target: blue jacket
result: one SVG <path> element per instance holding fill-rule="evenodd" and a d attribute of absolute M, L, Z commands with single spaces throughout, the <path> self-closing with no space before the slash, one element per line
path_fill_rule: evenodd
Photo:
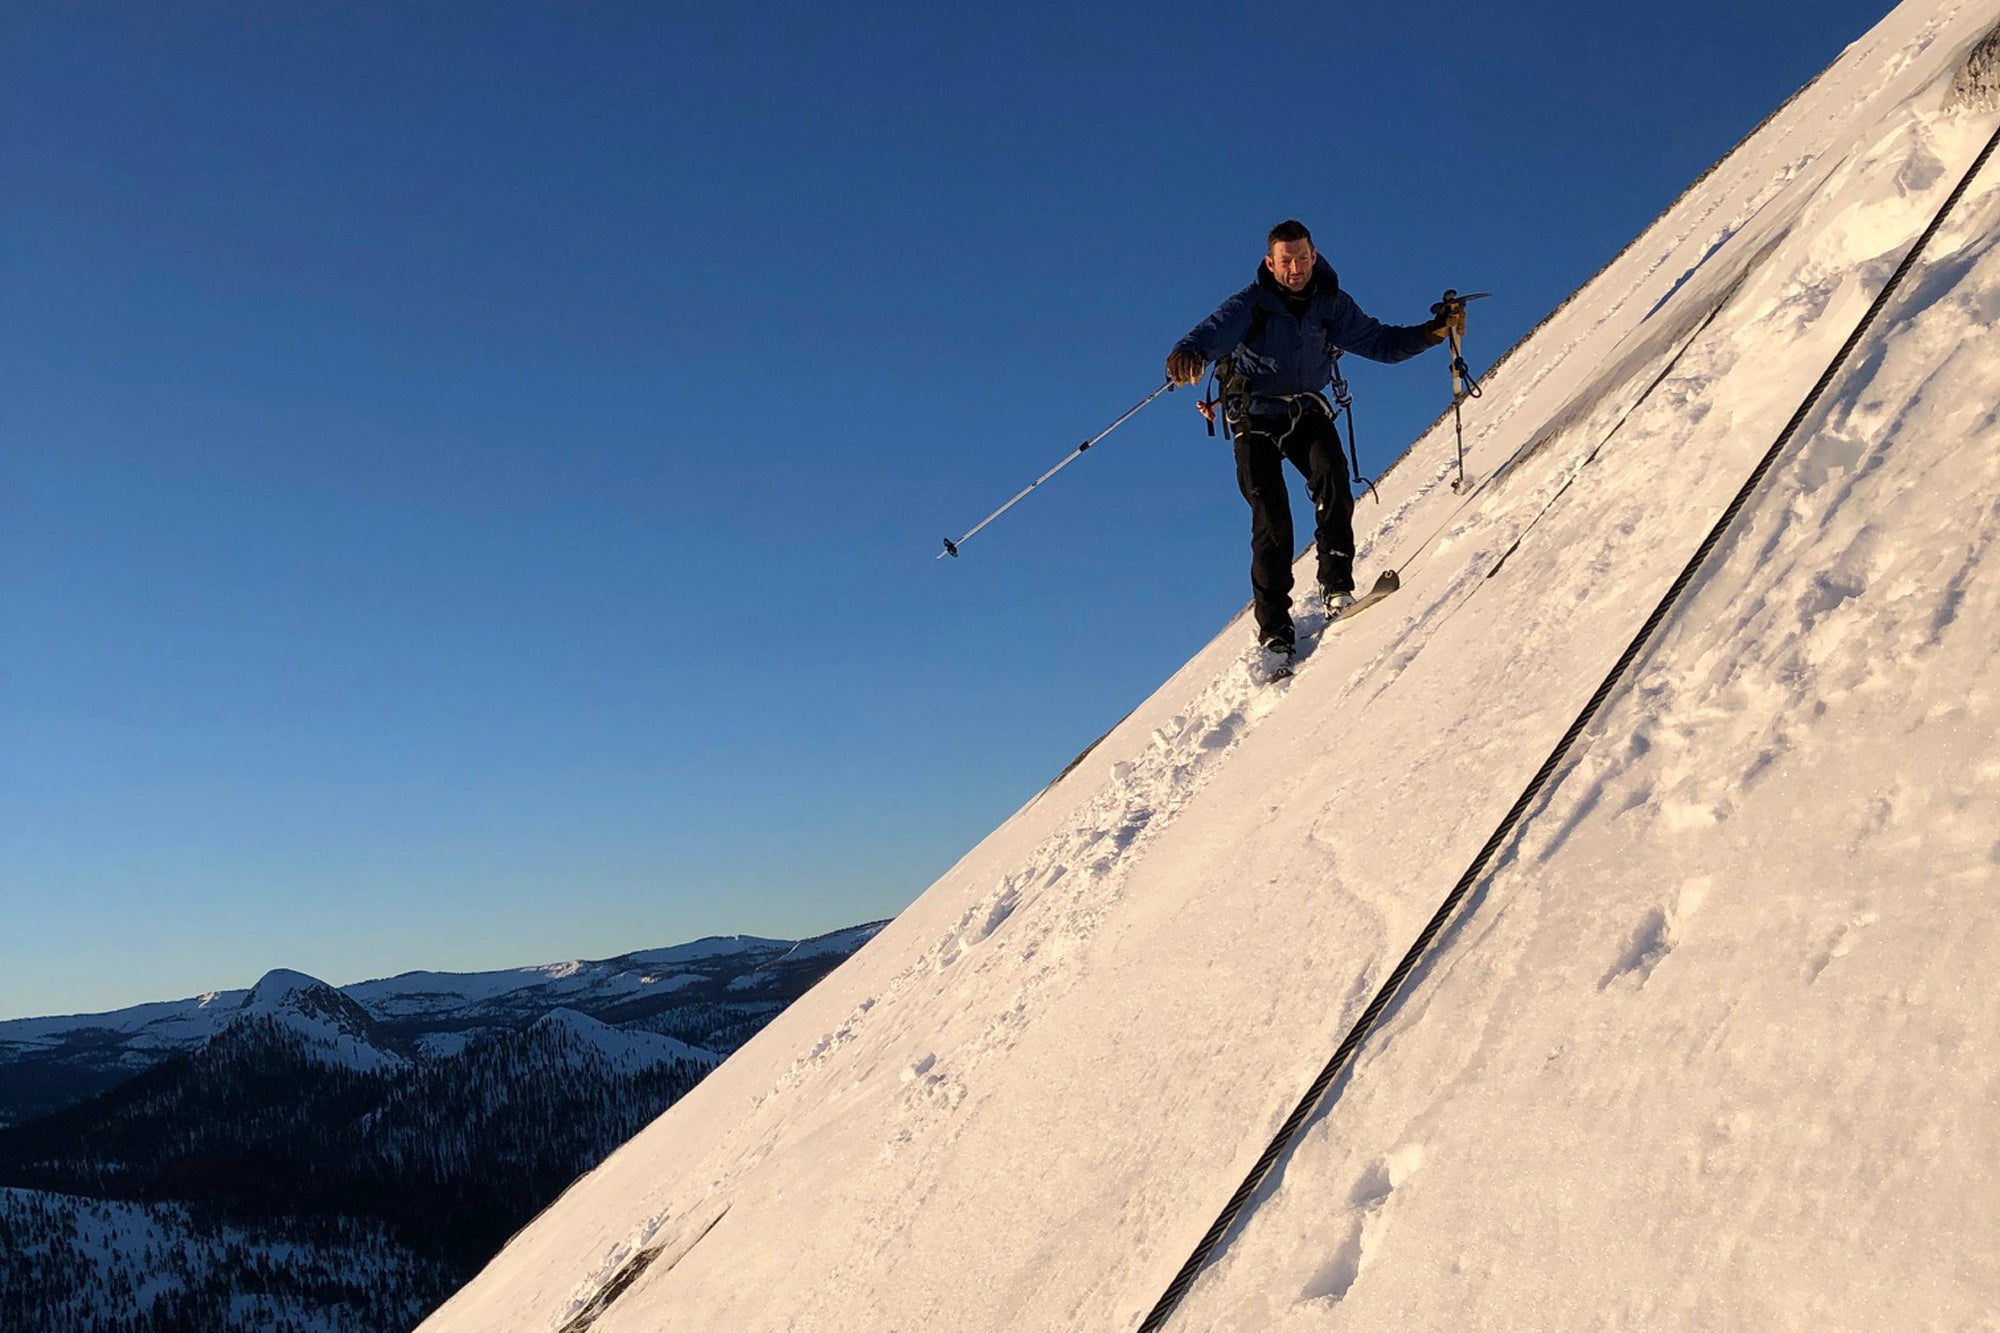
<path fill-rule="evenodd" d="M 1261 263 L 1254 283 L 1232 296 L 1177 344 L 1174 351 L 1193 351 L 1212 362 L 1234 353 L 1250 334 L 1257 310 L 1264 314 L 1245 363 L 1250 372 L 1249 392 L 1254 399 L 1316 392 L 1329 383 L 1335 350 L 1349 352 L 1377 362 L 1392 363 L 1407 359 L 1438 343 L 1427 325 L 1387 326 L 1367 315 L 1340 287 L 1335 272 L 1323 257 L 1317 258 L 1312 279 L 1303 294 L 1288 293 Z"/>

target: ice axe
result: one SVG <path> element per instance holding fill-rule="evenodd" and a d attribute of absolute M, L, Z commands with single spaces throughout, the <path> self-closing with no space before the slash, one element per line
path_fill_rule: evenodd
<path fill-rule="evenodd" d="M 1440 300 L 1431 307 L 1432 315 L 1444 321 L 1450 346 L 1454 420 L 1457 444 L 1457 475 L 1452 484 L 1453 493 L 1462 493 L 1465 486 L 1463 459 L 1462 403 L 1467 399 L 1481 396 L 1483 389 L 1462 357 L 1462 338 L 1466 303 L 1492 295 L 1489 291 L 1462 295 L 1453 289 L 1447 289 Z"/>

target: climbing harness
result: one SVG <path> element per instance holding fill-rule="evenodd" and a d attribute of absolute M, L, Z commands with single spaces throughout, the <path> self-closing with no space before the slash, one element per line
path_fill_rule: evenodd
<path fill-rule="evenodd" d="M 1213 364 L 1209 396 L 1196 404 L 1208 424 L 1208 433 L 1213 438 L 1220 423 L 1224 440 L 1232 440 L 1242 432 L 1255 403 L 1283 404 L 1290 418 L 1290 426 L 1274 442 L 1281 445 L 1300 424 L 1304 400 L 1316 402 L 1333 423 L 1337 443 L 1340 437 L 1340 421 L 1345 415 L 1347 458 L 1352 486 L 1365 488 L 1381 504 L 1373 482 L 1361 473 L 1355 439 L 1352 392 L 1340 369 L 1341 350 L 1333 349 L 1329 386 L 1333 396 L 1331 404 L 1321 392 L 1286 395 L 1252 395 L 1249 386 L 1252 373 L 1272 367 L 1248 349 L 1262 331 L 1268 313 L 1261 305 L 1253 310 L 1251 323 L 1236 351 Z"/>

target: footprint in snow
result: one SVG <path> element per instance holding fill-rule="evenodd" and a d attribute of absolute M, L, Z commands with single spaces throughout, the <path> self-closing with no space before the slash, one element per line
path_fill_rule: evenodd
<path fill-rule="evenodd" d="M 970 949 L 985 941 L 1009 919 L 1019 904 L 1020 892 L 1010 879 L 987 901 L 968 909 L 958 925 L 939 944 L 933 970 L 941 971 L 951 966 Z"/>
<path fill-rule="evenodd" d="M 927 1112 L 951 1112 L 964 1101 L 967 1091 L 966 1085 L 946 1069 L 940 1069 L 937 1055 L 928 1052 L 904 1068 L 899 1078 L 906 1088 L 903 1107 L 905 1116 Z M 911 1136 L 906 1131 L 898 1136 L 897 1142 L 908 1142 Z"/>
<path fill-rule="evenodd" d="M 1240 711 L 1232 711 L 1213 724 L 1201 737 L 1199 744 L 1203 749 L 1214 750 L 1226 748 L 1237 739 L 1244 718 Z"/>
<path fill-rule="evenodd" d="M 1019 902 L 1019 891 L 1010 885 L 992 902 L 975 932 L 970 937 L 971 942 L 980 942 L 991 936 L 1013 913 Z"/>
<path fill-rule="evenodd" d="M 1630 977 L 1633 989 L 1642 988 L 1656 968 L 1683 939 L 1687 922 L 1700 908 L 1712 887 L 1712 880 L 1707 876 L 1691 879 L 1684 884 L 1675 904 L 1650 907 L 1632 932 L 1619 958 L 1600 980 L 1597 988 L 1602 991 Z"/>
<path fill-rule="evenodd" d="M 1664 909 L 1658 906 L 1649 909 L 1631 935 L 1620 957 L 1600 980 L 1598 989 L 1602 991 L 1627 977 L 1634 978 L 1635 987 L 1642 987 L 1653 971 L 1671 950 L 1674 944 L 1670 922 Z"/>
<path fill-rule="evenodd" d="M 1380 1244 L 1387 1207 L 1394 1191 L 1406 1183 L 1424 1161 L 1421 1145 L 1408 1145 L 1375 1162 L 1352 1188 L 1338 1238 L 1329 1256 L 1302 1291 L 1301 1301 L 1336 1303 L 1345 1297 L 1362 1273 L 1371 1250 Z"/>
<path fill-rule="evenodd" d="M 1873 912 L 1864 912 L 1857 915 L 1847 923 L 1831 933 L 1825 944 L 1808 959 L 1803 969 L 1802 978 L 1808 985 L 1815 983 L 1823 972 L 1836 960 L 1849 954 L 1857 946 L 1859 933 L 1877 922 L 1880 916 Z"/>

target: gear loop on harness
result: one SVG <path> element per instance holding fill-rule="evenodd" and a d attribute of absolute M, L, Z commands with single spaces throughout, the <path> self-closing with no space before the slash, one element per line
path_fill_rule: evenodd
<path fill-rule="evenodd" d="M 1340 368 L 1341 352 L 1336 349 L 1333 354 L 1330 372 L 1330 385 L 1334 401 L 1332 412 L 1337 438 L 1339 433 L 1340 414 L 1345 412 L 1347 428 L 1347 448 L 1351 483 L 1366 490 L 1380 504 L 1380 496 L 1372 481 L 1362 474 L 1359 465 L 1355 436 L 1352 394 Z"/>

